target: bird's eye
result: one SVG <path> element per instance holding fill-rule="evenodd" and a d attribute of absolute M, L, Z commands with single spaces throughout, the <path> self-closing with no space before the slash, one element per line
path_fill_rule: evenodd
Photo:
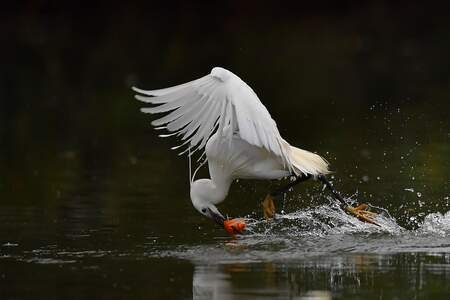
<path fill-rule="evenodd" d="M 206 213 L 206 208 L 204 208 L 200 211 L 202 211 L 202 213 Z"/>

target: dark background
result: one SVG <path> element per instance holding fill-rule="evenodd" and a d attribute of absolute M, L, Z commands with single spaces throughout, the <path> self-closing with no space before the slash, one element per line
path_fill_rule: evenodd
<path fill-rule="evenodd" d="M 149 89 L 175 85 L 205 75 L 214 65 L 229 68 L 254 88 L 277 122 L 282 135 L 293 144 L 321 154 L 332 163 L 331 168 L 350 194 L 358 190 L 378 204 L 391 205 L 392 201 L 417 208 L 416 203 L 395 194 L 418 184 L 416 179 L 422 179 L 421 187 L 439 195 L 429 201 L 441 206 L 448 190 L 448 160 L 450 76 L 450 19 L 445 7 L 406 1 L 380 1 L 327 3 L 262 3 L 256 1 L 203 2 L 97 1 L 25 1 L 2 8 L 0 27 L 0 195 L 3 203 L 26 203 L 56 209 L 74 201 L 82 194 L 106 197 L 125 206 L 128 200 L 117 194 L 117 190 L 132 194 L 136 186 L 155 185 L 152 192 L 160 196 L 175 186 L 179 186 L 177 195 L 186 211 L 193 214 L 187 197 L 186 161 L 166 149 L 176 141 L 160 140 L 150 127 L 148 118 L 137 111 L 140 105 L 133 100 L 130 86 L 135 85 Z M 256 201 L 268 190 L 263 188 L 246 196 L 255 199 L 245 212 L 254 210 Z"/>
<path fill-rule="evenodd" d="M 2 6 L 0 26 L 0 175 L 0 195 L 9 198 L 31 199 L 29 193 L 47 199 L 52 184 L 44 174 L 54 174 L 67 167 L 76 168 L 76 173 L 99 168 L 107 175 L 114 171 L 121 162 L 154 152 L 154 146 L 168 146 L 174 143 L 157 139 L 145 116 L 138 113 L 139 104 L 134 102 L 129 87 L 134 84 L 146 88 L 158 88 L 181 83 L 207 74 L 214 65 L 229 68 L 254 88 L 277 122 L 283 136 L 293 144 L 321 153 L 334 164 L 331 168 L 347 175 L 353 171 L 354 162 L 349 159 L 349 166 L 342 166 L 347 158 L 364 153 L 385 143 L 388 155 L 403 145 L 405 153 L 419 144 L 429 147 L 424 153 L 439 151 L 434 157 L 437 166 L 447 160 L 434 145 L 448 142 L 449 123 L 448 116 L 450 89 L 450 20 L 446 6 L 407 1 L 319 2 L 315 3 L 240 1 L 197 2 L 99 1 L 23 1 Z M 167 151 L 157 155 L 171 161 L 185 174 L 184 161 L 177 160 L 175 155 Z M 423 172 L 440 172 L 438 176 L 448 175 L 448 171 L 428 169 Z M 372 154 L 371 160 L 383 159 Z"/>

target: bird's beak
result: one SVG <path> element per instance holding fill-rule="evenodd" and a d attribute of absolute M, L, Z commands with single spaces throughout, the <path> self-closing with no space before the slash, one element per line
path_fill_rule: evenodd
<path fill-rule="evenodd" d="M 209 208 L 210 216 L 211 214 L 213 220 L 219 225 L 222 227 L 224 227 L 224 223 L 225 219 L 220 213 L 217 213 L 213 211 L 210 209 Z"/>

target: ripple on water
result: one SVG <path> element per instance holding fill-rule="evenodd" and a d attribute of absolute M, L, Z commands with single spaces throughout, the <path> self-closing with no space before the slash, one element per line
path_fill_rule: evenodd
<path fill-rule="evenodd" d="M 247 217 L 247 232 L 234 240 L 223 237 L 212 238 L 209 242 L 202 241 L 195 245 L 182 245 L 166 244 L 162 241 L 131 246 L 128 250 L 97 249 L 93 250 L 73 248 L 67 249 L 52 245 L 33 250 L 22 250 L 13 242 L 3 243 L 0 248 L 4 250 L 0 259 L 9 259 L 40 264 L 62 264 L 73 263 L 89 259 L 128 257 L 134 259 L 161 257 L 171 257 L 204 262 L 247 262 L 301 260 L 313 257 L 320 257 L 324 258 L 347 253 L 388 254 L 411 252 L 434 253 L 450 253 L 450 211 L 444 214 L 434 213 L 428 214 L 415 230 L 408 230 L 398 225 L 388 213 L 377 215 L 376 220 L 379 226 L 362 222 L 342 211 L 338 206 L 324 205 L 313 208 L 277 215 L 275 220 L 268 221 Z M 151 237 L 153 242 L 158 237 Z"/>
<path fill-rule="evenodd" d="M 446 236 L 450 233 L 450 211 L 445 214 L 433 213 L 426 216 L 424 220 L 416 230 L 408 230 L 398 225 L 395 220 L 388 213 L 377 216 L 376 221 L 379 226 L 362 222 L 355 218 L 346 214 L 337 206 L 324 205 L 318 207 L 276 216 L 276 219 L 269 222 L 252 218 L 246 218 L 247 226 L 247 233 L 234 240 L 226 240 L 222 243 L 216 243 L 178 247 L 167 249 L 158 248 L 149 251 L 148 256 L 169 257 L 174 257 L 192 260 L 230 262 L 236 261 L 243 262 L 298 260 L 316 256 L 328 256 L 337 253 L 360 253 L 389 254 L 409 252 L 443 253 L 450 252 L 450 238 Z"/>

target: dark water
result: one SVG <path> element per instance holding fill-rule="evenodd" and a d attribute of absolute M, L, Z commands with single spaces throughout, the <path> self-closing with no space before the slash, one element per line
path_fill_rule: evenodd
<path fill-rule="evenodd" d="M 230 2 L 219 11 L 214 4 L 172 6 L 152 3 L 89 4 L 90 15 L 77 2 L 55 5 L 30 1 L 2 13 L 0 90 L 0 299 L 176 299 L 450 299 L 450 57 L 450 22 L 445 9 L 411 3 L 398 5 L 381 2 L 356 5 L 261 5 Z M 242 180 L 233 184 L 228 199 L 219 207 L 226 215 L 246 217 L 249 231 L 235 240 L 230 240 L 224 231 L 199 215 L 190 204 L 187 161 L 167 149 L 176 141 L 159 139 L 150 127 L 148 117 L 140 114 L 129 89 L 133 83 L 150 89 L 176 84 L 204 75 L 217 64 L 233 70 L 253 87 L 276 121 L 283 136 L 294 145 L 320 153 L 331 162 L 333 184 L 347 196 L 385 209 L 390 213 L 379 216 L 380 227 L 360 222 L 339 210 L 317 182 L 305 182 L 277 203 L 277 220 L 264 222 L 259 204 L 267 192 L 283 183 Z"/>

